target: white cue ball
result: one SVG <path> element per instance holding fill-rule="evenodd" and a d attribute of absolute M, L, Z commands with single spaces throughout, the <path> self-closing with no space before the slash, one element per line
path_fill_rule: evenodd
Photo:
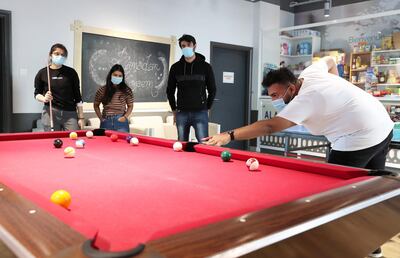
<path fill-rule="evenodd" d="M 93 132 L 91 131 L 87 131 L 86 134 L 87 139 L 88 138 L 92 138 L 93 136 Z"/>
<path fill-rule="evenodd" d="M 178 142 L 175 142 L 173 145 L 173 150 L 176 151 L 182 151 L 183 145 L 182 147 L 182 143 Z"/>
<path fill-rule="evenodd" d="M 140 143 L 139 142 L 138 138 L 134 137 L 133 136 L 130 140 L 130 144 L 136 146 Z"/>
<path fill-rule="evenodd" d="M 246 165 L 249 169 L 251 171 L 257 170 L 259 167 L 259 163 L 257 159 L 254 158 L 250 158 L 246 161 Z"/>

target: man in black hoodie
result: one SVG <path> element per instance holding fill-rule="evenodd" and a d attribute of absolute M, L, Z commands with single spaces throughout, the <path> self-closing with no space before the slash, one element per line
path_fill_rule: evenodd
<path fill-rule="evenodd" d="M 188 141 L 189 137 L 190 127 L 193 126 L 198 141 L 208 136 L 208 111 L 211 108 L 216 92 L 215 80 L 212 68 L 209 63 L 205 62 L 205 57 L 199 53 L 195 53 L 196 41 L 194 37 L 190 35 L 183 35 L 179 40 L 179 45 L 182 50 L 183 55 L 179 61 L 172 65 L 169 74 L 167 90 L 167 94 L 170 106 L 172 110 L 177 127 L 179 141 Z M 177 99 L 175 99 L 175 94 L 176 88 L 178 88 Z"/>

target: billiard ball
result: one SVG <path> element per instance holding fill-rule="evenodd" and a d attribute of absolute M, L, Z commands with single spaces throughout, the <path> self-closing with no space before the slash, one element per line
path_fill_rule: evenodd
<path fill-rule="evenodd" d="M 75 143 L 76 147 L 79 148 L 84 148 L 85 146 L 85 141 L 82 139 L 78 139 Z"/>
<path fill-rule="evenodd" d="M 52 194 L 50 198 L 51 202 L 52 202 L 63 207 L 67 209 L 71 203 L 72 199 L 70 193 L 64 190 L 57 190 Z"/>
<path fill-rule="evenodd" d="M 75 149 L 72 147 L 66 147 L 64 150 L 64 156 L 67 158 L 73 158 L 75 155 Z"/>
<path fill-rule="evenodd" d="M 177 151 L 182 151 L 182 149 L 183 147 L 181 142 L 175 142 L 173 145 L 173 150 L 179 152 Z"/>
<path fill-rule="evenodd" d="M 114 142 L 118 141 L 118 135 L 114 134 L 113 134 L 109 137 L 112 139 L 110 140 Z"/>
<path fill-rule="evenodd" d="M 78 136 L 76 132 L 72 132 L 69 134 L 69 138 L 73 140 L 75 140 L 79 137 Z"/>
<path fill-rule="evenodd" d="M 232 156 L 232 155 L 229 151 L 225 150 L 221 152 L 221 157 L 224 162 L 230 161 L 230 160 Z"/>
<path fill-rule="evenodd" d="M 53 143 L 54 147 L 57 148 L 61 148 L 63 144 L 63 141 L 60 139 L 55 139 Z"/>
<path fill-rule="evenodd" d="M 138 138 L 134 137 L 133 136 L 130 140 L 130 144 L 136 146 L 140 143 L 139 142 Z"/>
<path fill-rule="evenodd" d="M 259 167 L 259 163 L 257 159 L 253 158 L 249 158 L 246 162 L 246 165 L 250 171 L 254 171 L 258 169 Z"/>
<path fill-rule="evenodd" d="M 86 137 L 89 138 L 93 138 L 93 132 L 91 131 L 87 131 L 86 133 Z"/>
<path fill-rule="evenodd" d="M 132 138 L 134 138 L 130 135 L 126 136 L 126 139 L 127 143 L 130 143 Z"/>

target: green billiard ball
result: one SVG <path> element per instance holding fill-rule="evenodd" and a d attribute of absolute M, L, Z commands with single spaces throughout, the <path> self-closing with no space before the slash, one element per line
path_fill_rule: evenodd
<path fill-rule="evenodd" d="M 226 162 L 230 160 L 232 156 L 232 155 L 229 151 L 225 150 L 221 152 L 221 157 L 224 162 Z"/>

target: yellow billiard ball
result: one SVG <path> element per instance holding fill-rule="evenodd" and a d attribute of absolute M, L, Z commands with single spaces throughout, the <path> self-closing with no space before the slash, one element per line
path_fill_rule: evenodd
<path fill-rule="evenodd" d="M 75 140 L 79 137 L 78 136 L 76 132 L 72 132 L 69 134 L 69 138 L 73 140 Z"/>
<path fill-rule="evenodd" d="M 64 150 L 64 156 L 67 158 L 73 158 L 75 155 L 75 149 L 72 147 L 66 147 Z"/>
<path fill-rule="evenodd" d="M 50 199 L 51 201 L 52 202 L 65 208 L 68 208 L 71 202 L 71 196 L 67 191 L 63 190 L 57 190 L 52 194 Z"/>

